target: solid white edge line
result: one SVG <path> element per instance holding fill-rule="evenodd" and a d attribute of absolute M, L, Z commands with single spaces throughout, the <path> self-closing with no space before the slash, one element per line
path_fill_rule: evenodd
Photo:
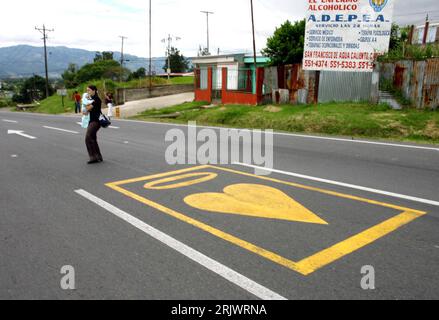
<path fill-rule="evenodd" d="M 214 260 L 177 240 L 158 230 L 138 219 L 84 190 L 75 190 L 76 193 L 111 213 L 140 230 L 190 259 L 250 293 L 263 300 L 287 300 L 287 299 L 261 285 Z"/>
<path fill-rule="evenodd" d="M 53 127 L 45 126 L 42 127 L 44 128 L 57 131 L 66 132 L 66 133 L 79 134 L 79 132 L 67 130 Z"/>
<path fill-rule="evenodd" d="M 4 119 L 1 121 L 5 122 L 10 123 L 18 123 L 18 121 Z"/>
<path fill-rule="evenodd" d="M 241 163 L 235 162 L 234 165 L 238 165 L 260 170 L 276 173 L 282 174 L 295 177 L 334 185 L 345 187 L 352 189 L 360 190 L 392 197 L 426 204 L 435 206 L 439 206 L 439 202 L 437 201 L 420 198 L 386 191 L 356 185 L 330 180 L 309 176 L 280 170 L 272 169 Z"/>
<path fill-rule="evenodd" d="M 439 148 L 435 147 L 429 147 L 410 145 L 400 144 L 394 143 L 378 142 L 363 140 L 355 140 L 340 138 L 320 136 L 316 136 L 300 134 L 277 132 L 275 130 L 274 135 L 287 136 L 310 139 L 335 141 L 340 142 L 354 143 L 374 145 L 380 146 L 399 147 L 401 148 L 434 151 L 438 151 L 439 153 Z M 188 125 L 182 124 L 167 123 L 157 122 L 152 122 L 135 120 L 121 119 L 117 119 L 114 121 L 129 122 L 143 124 L 148 124 L 165 126 L 184 127 L 188 127 Z M 72 118 L 75 116 L 49 115 L 41 114 L 21 113 L 21 114 L 33 116 L 52 117 L 57 117 Z M 199 128 L 224 129 L 245 131 L 250 129 L 229 128 L 225 127 L 203 126 L 196 126 Z"/>
<path fill-rule="evenodd" d="M 439 151 L 439 148 L 410 145 L 398 144 L 394 143 L 378 142 L 363 140 L 355 140 L 343 138 L 337 138 L 320 136 L 316 136 L 299 134 L 278 132 L 274 131 L 272 134 L 280 136 L 288 136 L 301 138 L 321 140 L 326 140 L 339 142 L 343 142 L 365 144 L 383 146 L 396 147 L 412 149 L 424 150 L 435 151 Z M 188 125 L 182 124 L 164 123 L 156 122 L 152 122 L 133 120 L 118 119 L 118 121 L 126 121 L 130 122 L 150 124 L 157 125 L 161 125 L 181 127 L 193 127 Z M 255 129 L 252 129 L 219 127 L 211 126 L 207 126 L 197 125 L 197 128 L 208 129 L 226 129 L 236 131 L 251 131 Z"/>

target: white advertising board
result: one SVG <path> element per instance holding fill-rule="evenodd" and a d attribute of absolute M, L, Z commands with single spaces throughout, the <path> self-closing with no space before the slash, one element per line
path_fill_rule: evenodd
<path fill-rule="evenodd" d="M 395 0 L 308 0 L 308 5 L 303 66 L 305 70 L 351 71 L 372 72 L 376 57 L 387 52 L 389 48 L 394 4 Z"/>

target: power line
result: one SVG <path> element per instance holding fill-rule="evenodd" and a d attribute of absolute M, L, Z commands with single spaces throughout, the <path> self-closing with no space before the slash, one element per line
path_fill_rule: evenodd
<path fill-rule="evenodd" d="M 439 12 L 439 10 L 428 10 L 428 12 L 424 11 L 420 12 L 408 13 L 409 14 L 394 15 L 394 17 L 403 17 L 417 15 L 424 15 L 428 13 L 437 12 Z"/>
<path fill-rule="evenodd" d="M 43 34 L 44 47 L 45 65 L 46 85 L 46 98 L 49 97 L 49 85 L 48 68 L 47 51 L 47 47 L 46 43 L 48 38 L 47 33 L 48 32 L 52 32 L 55 30 L 53 29 L 46 29 L 45 25 L 43 23 L 43 28 L 41 28 L 35 27 L 35 29 Z"/>

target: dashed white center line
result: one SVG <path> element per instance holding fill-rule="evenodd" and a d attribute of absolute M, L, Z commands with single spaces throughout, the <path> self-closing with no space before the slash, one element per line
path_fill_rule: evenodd
<path fill-rule="evenodd" d="M 66 133 L 79 134 L 79 132 L 68 130 L 52 127 L 47 126 L 43 126 L 43 128 L 44 128 L 57 131 L 66 132 Z"/>
<path fill-rule="evenodd" d="M 19 156 L 17 155 L 11 155 L 11 158 L 17 158 Z"/>
<path fill-rule="evenodd" d="M 10 123 L 19 123 L 17 121 L 4 119 L 1 121 L 5 122 Z"/>
<path fill-rule="evenodd" d="M 79 195 L 92 202 L 119 218 L 143 232 L 204 267 L 225 279 L 263 300 L 287 300 L 286 298 L 257 283 L 250 279 L 222 264 L 216 261 L 162 232 L 149 225 L 135 217 L 129 214 L 83 190 L 76 190 L 75 192 Z"/>

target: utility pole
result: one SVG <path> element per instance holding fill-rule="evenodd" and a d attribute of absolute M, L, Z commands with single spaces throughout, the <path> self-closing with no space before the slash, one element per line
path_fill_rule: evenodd
<path fill-rule="evenodd" d="M 47 49 L 47 38 L 48 40 L 47 32 L 52 32 L 55 30 L 53 29 L 46 29 L 45 25 L 43 23 L 43 28 L 41 28 L 35 27 L 35 29 L 43 34 L 44 48 L 45 63 L 45 67 L 46 87 L 46 98 L 49 97 L 49 87 L 48 68 Z"/>
<path fill-rule="evenodd" d="M 149 85 L 150 93 L 151 95 L 152 85 L 152 0 L 149 0 Z"/>
<path fill-rule="evenodd" d="M 254 0 L 250 0 L 251 4 L 251 8 L 252 24 L 253 42 L 254 59 L 255 75 L 257 70 L 257 65 L 256 48 L 255 30 L 254 16 L 253 1 Z"/>
<path fill-rule="evenodd" d="M 128 38 L 124 36 L 118 36 L 120 37 L 122 41 L 121 56 L 120 64 L 121 64 L 120 81 L 121 82 L 122 82 L 122 78 L 124 62 L 124 40 Z"/>
<path fill-rule="evenodd" d="M 168 80 L 170 80 L 171 67 L 170 62 L 170 55 L 172 46 L 172 42 L 174 39 L 175 38 L 175 41 L 178 41 L 182 39 L 180 37 L 174 37 L 169 34 L 167 38 L 163 39 L 162 38 L 162 42 L 166 44 L 167 41 L 167 45 L 166 49 L 167 51 L 166 53 L 167 57 L 168 69 L 167 67 Z"/>
<path fill-rule="evenodd" d="M 202 11 L 200 12 L 206 14 L 207 20 L 207 53 L 211 54 L 210 53 L 210 47 L 209 30 L 209 16 L 210 14 L 214 14 L 214 12 L 204 11 Z"/>

